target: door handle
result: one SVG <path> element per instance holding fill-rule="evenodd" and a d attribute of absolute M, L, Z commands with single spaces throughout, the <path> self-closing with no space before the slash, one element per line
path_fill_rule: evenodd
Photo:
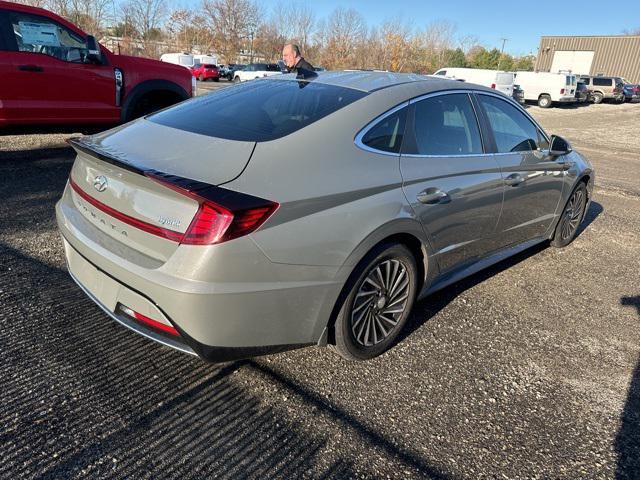
<path fill-rule="evenodd" d="M 562 162 L 557 162 L 557 163 L 561 168 L 564 171 L 568 170 L 574 166 L 575 164 L 575 162 L 571 161 L 566 161 Z"/>
<path fill-rule="evenodd" d="M 19 67 L 18 65 L 18 70 L 22 71 L 35 72 L 43 72 L 44 69 L 42 67 L 35 65 L 20 65 Z"/>
<path fill-rule="evenodd" d="M 420 203 L 427 204 L 433 204 L 444 203 L 444 201 L 450 199 L 447 193 L 437 188 L 432 187 L 425 190 L 417 194 L 417 199 Z"/>
<path fill-rule="evenodd" d="M 506 185 L 513 186 L 517 186 L 525 182 L 527 180 L 521 174 L 517 173 L 514 173 L 506 177 L 504 181 Z"/>

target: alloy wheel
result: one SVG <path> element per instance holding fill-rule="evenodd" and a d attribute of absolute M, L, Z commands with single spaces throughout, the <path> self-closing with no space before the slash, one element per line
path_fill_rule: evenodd
<path fill-rule="evenodd" d="M 408 305 L 410 289 L 410 281 L 407 269 L 399 260 L 391 259 L 382 262 L 375 266 L 368 274 L 360 286 L 353 303 L 351 314 L 351 331 L 356 342 L 362 346 L 369 347 L 378 344 L 388 338 L 399 322 Z"/>
<path fill-rule="evenodd" d="M 577 189 L 573 193 L 568 203 L 563 216 L 561 231 L 561 239 L 566 240 L 572 237 L 575 233 L 582 218 L 586 202 L 586 197 L 583 189 Z"/>

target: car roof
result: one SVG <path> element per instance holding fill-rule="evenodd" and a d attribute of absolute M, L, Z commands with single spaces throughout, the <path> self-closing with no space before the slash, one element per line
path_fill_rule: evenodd
<path fill-rule="evenodd" d="M 358 90 L 369 93 L 376 91 L 393 87 L 405 86 L 422 87 L 426 93 L 432 91 L 454 89 L 467 89 L 490 90 L 481 86 L 444 78 L 418 74 L 374 71 L 321 71 L 313 73 L 317 75 L 303 80 L 306 81 L 331 85 Z M 269 81 L 280 81 L 284 80 L 301 81 L 294 73 L 268 77 Z"/>

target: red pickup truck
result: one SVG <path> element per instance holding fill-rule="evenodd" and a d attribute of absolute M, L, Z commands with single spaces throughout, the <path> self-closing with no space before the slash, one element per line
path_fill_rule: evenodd
<path fill-rule="evenodd" d="M 153 60 L 114 54 L 98 43 L 94 37 L 85 33 L 64 19 L 46 10 L 0 0 L 0 126 L 32 124 L 111 124 L 125 122 L 189 98 L 195 93 L 195 80 L 187 68 Z"/>

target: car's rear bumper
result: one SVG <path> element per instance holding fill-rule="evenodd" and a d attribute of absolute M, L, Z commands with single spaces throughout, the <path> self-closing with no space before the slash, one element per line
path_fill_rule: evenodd
<path fill-rule="evenodd" d="M 77 209 L 67 188 L 56 208 L 59 229 L 64 239 L 65 253 L 70 274 L 86 293 L 112 318 L 149 338 L 186 352 L 194 353 L 210 361 L 223 361 L 285 350 L 318 342 L 323 336 L 331 308 L 344 282 L 336 279 L 338 268 L 281 264 L 271 262 L 248 236 L 212 247 L 209 252 L 188 250 L 199 247 L 179 246 L 176 257 L 159 266 L 144 266 L 124 257 L 122 251 L 128 247 L 100 235 L 97 227 L 86 221 Z M 173 336 L 141 324 L 123 314 L 128 308 L 176 330 Z M 197 269 L 187 266 L 195 253 L 201 253 L 194 264 L 204 271 L 203 261 L 217 266 L 207 279 L 199 278 Z"/>

